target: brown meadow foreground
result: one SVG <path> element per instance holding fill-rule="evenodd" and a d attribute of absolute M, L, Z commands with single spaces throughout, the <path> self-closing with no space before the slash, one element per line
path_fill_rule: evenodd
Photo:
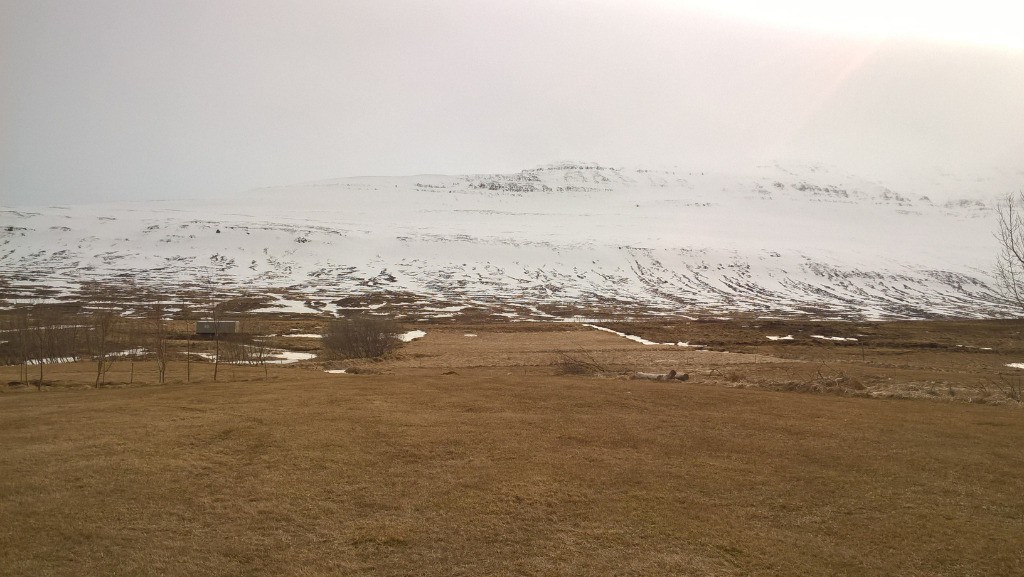
<path fill-rule="evenodd" d="M 44 389 L 6 387 L 0 405 L 0 575 L 1024 575 L 1024 412 L 1014 402 L 989 403 L 1016 354 L 1014 325 L 922 334 L 936 326 L 913 325 L 918 345 L 900 353 L 894 326 L 844 327 L 876 339 L 859 349 L 797 338 L 790 344 L 761 341 L 762 327 L 691 326 L 689 333 L 727 352 L 638 344 L 607 333 L 568 325 L 423 327 L 427 334 L 387 361 L 335 365 L 360 370 L 360 374 L 326 374 L 315 361 L 282 367 L 223 367 L 215 383 L 209 363 L 193 364 L 192 382 L 184 383 L 184 362 L 173 362 L 166 385 L 156 385 L 152 363 L 137 362 L 130 387 L 124 363 L 113 366 L 108 387 L 92 388 L 89 363 L 51 366 Z M 691 373 L 688 383 L 630 380 L 626 372 L 671 368 Z M 658 342 L 686 340 L 679 326 L 651 325 L 633 331 Z M 595 359 L 606 371 L 566 375 L 565 357 Z M 18 380 L 19 367 L 0 367 L 3 383 Z"/>

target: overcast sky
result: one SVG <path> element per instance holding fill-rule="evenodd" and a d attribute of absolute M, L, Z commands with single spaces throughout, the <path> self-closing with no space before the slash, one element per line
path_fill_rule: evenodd
<path fill-rule="evenodd" d="M 198 196 L 342 176 L 515 171 L 568 158 L 616 166 L 742 166 L 765 160 L 799 158 L 828 162 L 870 176 L 945 168 L 956 170 L 1024 167 L 1024 10 L 1007 2 L 846 2 L 841 12 L 827 2 L 577 1 L 514 1 L 0 0 L 0 203 L 11 205 Z"/>

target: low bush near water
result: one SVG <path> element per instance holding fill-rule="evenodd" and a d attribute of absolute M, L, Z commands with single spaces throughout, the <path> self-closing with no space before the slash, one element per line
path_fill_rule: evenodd
<path fill-rule="evenodd" d="M 399 327 L 395 320 L 389 317 L 358 316 L 350 318 L 331 321 L 327 326 L 323 339 L 323 349 L 326 357 L 335 359 L 350 358 L 376 358 L 388 354 L 400 345 L 400 341 L 397 337 L 400 331 Z"/>

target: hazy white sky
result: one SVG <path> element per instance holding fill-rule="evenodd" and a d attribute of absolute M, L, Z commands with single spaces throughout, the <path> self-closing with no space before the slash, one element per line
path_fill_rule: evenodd
<path fill-rule="evenodd" d="M 1011 2 L 888 2 L 641 0 L 594 1 L 314 0 L 0 0 L 0 204 L 73 203 L 92 199 L 179 198 L 350 175 L 514 171 L 564 159 L 595 161 L 610 165 L 681 166 L 739 165 L 776 158 L 802 158 L 830 162 L 870 176 L 944 168 L 955 171 L 1024 165 L 1024 9 Z"/>

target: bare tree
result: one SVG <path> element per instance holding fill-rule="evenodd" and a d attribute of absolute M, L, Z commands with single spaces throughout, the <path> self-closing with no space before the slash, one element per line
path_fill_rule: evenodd
<path fill-rule="evenodd" d="M 97 370 L 95 383 L 97 387 L 104 383 L 106 374 L 114 360 L 113 349 L 115 345 L 116 332 L 120 319 L 116 312 L 109 310 L 96 312 L 92 317 L 91 330 L 89 331 L 90 351 L 94 360 L 97 364 Z"/>
<path fill-rule="evenodd" d="M 23 384 L 29 384 L 29 365 L 35 365 L 38 369 L 37 387 L 41 389 L 45 381 L 46 365 L 77 360 L 79 349 L 79 326 L 70 312 L 60 305 L 54 306 L 36 304 L 21 306 L 6 316 L 3 328 L 0 351 L 0 363 L 21 365 L 20 379 Z"/>
<path fill-rule="evenodd" d="M 153 308 L 148 320 L 150 341 L 149 346 L 155 358 L 158 371 L 158 379 L 160 384 L 164 384 L 166 377 L 167 367 L 170 355 L 166 322 L 164 318 L 164 311 L 162 305 L 158 303 Z"/>
<path fill-rule="evenodd" d="M 1016 195 L 1010 194 L 997 207 L 999 226 L 996 237 L 999 242 L 1000 246 L 996 267 L 996 273 L 1000 290 L 1018 305 L 1024 308 L 1024 263 L 1024 219 L 1021 205 L 1024 200 L 1024 193 Z"/>
<path fill-rule="evenodd" d="M 31 329 L 29 312 L 27 308 L 23 307 L 15 311 L 10 331 L 15 341 L 15 347 L 21 367 L 20 379 L 22 383 L 27 385 L 28 381 L 28 366 L 30 357 L 31 343 Z"/>
<path fill-rule="evenodd" d="M 144 353 L 138 342 L 139 338 L 139 325 L 132 319 L 125 319 L 124 323 L 125 327 L 124 332 L 124 343 L 127 347 L 123 354 L 128 358 L 130 370 L 129 377 L 129 384 L 133 384 L 134 380 L 134 366 L 137 359 L 141 358 Z"/>
<path fill-rule="evenodd" d="M 41 390 L 44 383 L 44 368 L 47 362 L 51 360 L 49 356 L 47 333 L 50 333 L 52 329 L 48 325 L 45 315 L 37 314 L 33 314 L 30 319 L 31 322 L 29 334 L 35 349 L 34 356 L 38 367 L 39 377 L 36 385 L 37 389 Z M 57 362 L 54 358 L 53 362 Z"/>
<path fill-rule="evenodd" d="M 143 359 L 146 350 L 141 346 L 140 337 L 144 334 L 143 329 L 139 322 L 125 313 L 127 318 L 123 319 L 123 328 L 121 332 L 125 349 L 122 354 L 129 361 L 129 384 L 134 384 L 134 371 L 136 360 Z M 126 292 L 137 302 L 145 302 L 149 300 L 148 296 L 143 288 L 139 286 L 134 276 L 127 276 Z"/>
<path fill-rule="evenodd" d="M 220 331 L 221 309 L 216 290 L 216 285 L 213 276 L 207 276 L 204 280 L 205 291 L 208 299 L 209 315 L 213 322 L 215 347 L 214 356 L 214 371 L 213 380 L 217 381 L 221 351 L 221 336 Z"/>
<path fill-rule="evenodd" d="M 262 366 L 267 377 L 268 371 L 266 366 L 272 351 L 268 337 L 264 333 L 268 330 L 262 322 L 256 321 L 246 321 L 241 334 L 229 335 L 224 338 L 221 348 L 222 355 L 227 362 L 252 366 Z"/>
<path fill-rule="evenodd" d="M 999 226 L 996 237 L 1000 245 L 996 269 L 996 274 L 1000 291 L 1024 311 L 1024 190 L 1016 194 L 1009 194 L 997 207 Z"/>
<path fill-rule="evenodd" d="M 31 333 L 35 347 L 35 360 L 38 365 L 39 375 L 37 387 L 41 389 L 44 383 L 44 368 L 47 363 L 57 363 L 67 360 L 73 360 L 75 355 L 75 340 L 73 334 L 76 328 L 75 324 L 68 320 L 63 311 L 58 308 L 37 306 L 33 311 L 31 319 Z"/>
<path fill-rule="evenodd" d="M 186 359 L 186 382 L 191 382 L 191 370 L 192 348 L 192 336 L 190 333 L 187 338 Z"/>
<path fill-rule="evenodd" d="M 79 321 L 78 315 L 65 308 L 57 308 L 50 313 L 47 325 L 51 330 L 46 338 L 50 352 L 49 357 L 58 358 L 64 361 L 77 361 L 80 355 L 81 334 L 84 328 Z"/>
<path fill-rule="evenodd" d="M 22 361 L 21 355 L 19 353 L 19 343 L 17 338 L 17 323 L 14 315 L 5 315 L 0 323 L 0 365 L 20 365 Z"/>

